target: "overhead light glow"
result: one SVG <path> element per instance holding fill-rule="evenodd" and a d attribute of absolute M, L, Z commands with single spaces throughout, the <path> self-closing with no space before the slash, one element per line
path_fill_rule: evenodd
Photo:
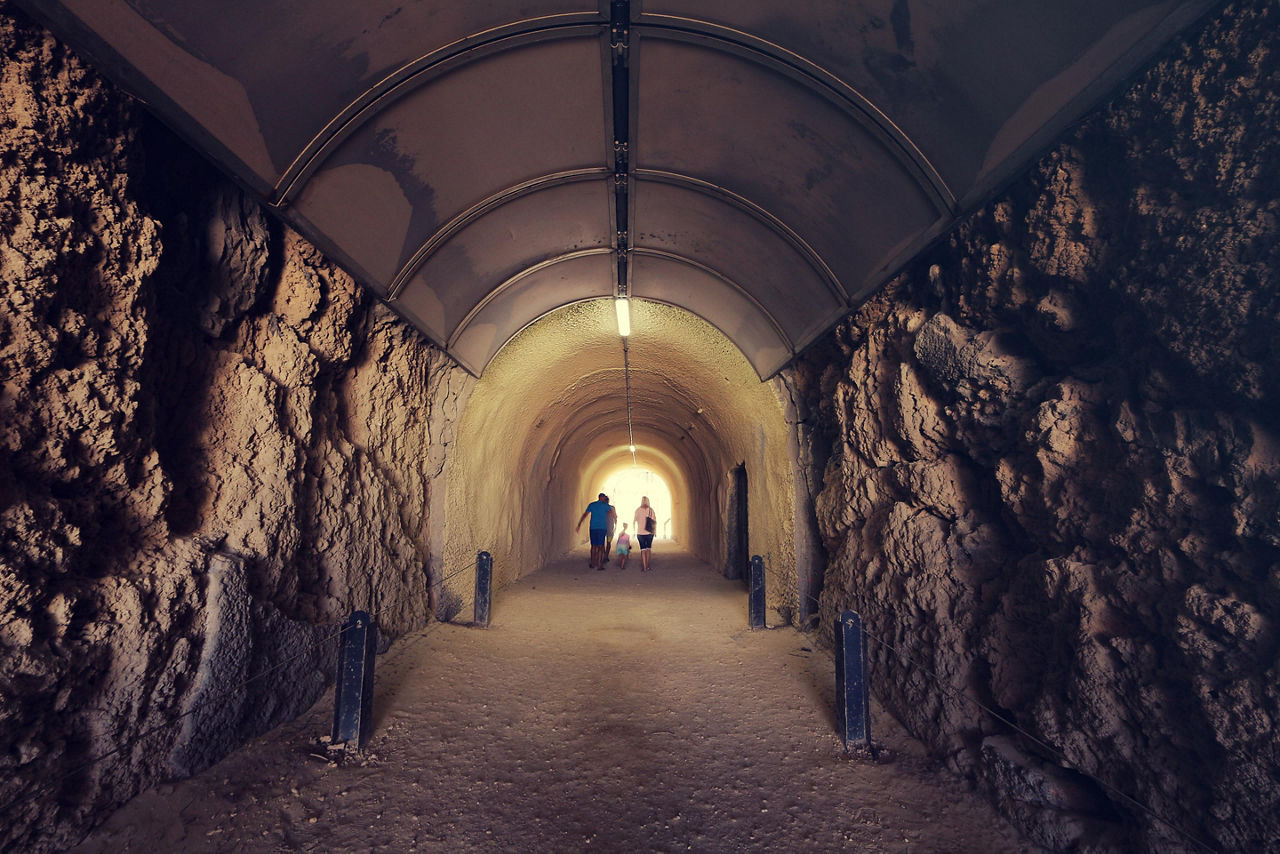
<path fill-rule="evenodd" d="M 630 335 L 629 299 L 625 297 L 615 298 L 615 304 L 619 334 L 624 338 Z"/>
<path fill-rule="evenodd" d="M 635 454 L 636 452 L 636 446 L 632 443 L 629 447 L 629 449 L 630 453 Z"/>

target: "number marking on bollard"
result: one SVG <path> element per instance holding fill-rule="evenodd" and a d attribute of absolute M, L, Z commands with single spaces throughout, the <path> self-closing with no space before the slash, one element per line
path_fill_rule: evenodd
<path fill-rule="evenodd" d="M 332 743 L 336 744 L 356 741 L 358 750 L 363 748 L 372 730 L 372 701 L 374 677 L 374 662 L 376 651 L 376 625 L 366 611 L 357 611 L 352 613 L 341 635 L 335 695 L 335 704 Z"/>

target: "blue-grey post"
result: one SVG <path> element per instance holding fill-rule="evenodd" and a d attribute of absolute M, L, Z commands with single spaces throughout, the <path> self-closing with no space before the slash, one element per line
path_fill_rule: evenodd
<path fill-rule="evenodd" d="M 376 625 L 366 611 L 354 611 L 348 620 L 341 635 L 335 693 L 335 706 L 332 741 L 336 744 L 356 741 L 358 750 L 363 748 L 372 730 L 372 704 L 376 647 Z"/>
<path fill-rule="evenodd" d="M 492 580 L 492 556 L 486 551 L 480 551 L 477 556 L 475 582 L 474 611 L 473 623 L 477 626 L 488 627 L 490 620 L 490 611 Z"/>
<path fill-rule="evenodd" d="M 845 610 L 835 625 L 835 646 L 837 721 L 846 749 L 854 742 L 862 741 L 870 748 L 871 742 L 868 685 L 865 677 L 864 658 L 864 639 L 860 616 L 851 610 Z"/>
<path fill-rule="evenodd" d="M 758 555 L 753 555 L 750 562 L 749 585 L 749 626 L 753 629 L 765 627 L 765 571 L 763 558 Z"/>

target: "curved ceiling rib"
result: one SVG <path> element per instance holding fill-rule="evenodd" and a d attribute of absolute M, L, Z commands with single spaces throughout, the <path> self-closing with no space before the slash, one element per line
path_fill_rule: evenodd
<path fill-rule="evenodd" d="M 681 187 L 711 196 L 728 203 L 751 216 L 787 242 L 806 260 L 815 273 L 827 284 L 832 296 L 846 305 L 851 297 L 848 290 L 821 256 L 801 235 L 766 208 L 726 188 L 709 181 L 669 171 L 637 167 L 634 172 L 637 179 L 654 181 Z"/>
<path fill-rule="evenodd" d="M 628 292 L 679 306 L 720 326 L 763 376 L 773 373 L 991 193 L 1200 14 L 1215 0 L 953 0 L 944 4 L 877 0 L 698 0 L 399 0 L 196 3 L 175 0 L 14 0 L 82 50 L 331 257 L 471 371 L 488 363 L 497 344 L 557 307 Z"/>
<path fill-rule="evenodd" d="M 604 31 L 604 23 L 584 20 L 582 15 L 565 15 L 522 21 L 469 36 L 403 66 L 358 97 L 324 126 L 286 169 L 277 184 L 270 204 L 282 208 L 298 195 L 308 179 L 337 147 L 374 115 L 408 93 L 462 65 L 502 51 L 559 38 L 572 38 Z M 872 131 L 904 165 L 942 213 L 956 213 L 956 196 L 918 146 L 878 105 L 844 81 L 808 59 L 764 39 L 734 29 L 691 18 L 645 14 L 635 29 L 656 37 L 687 41 L 718 50 L 725 50 L 776 70 L 837 104 L 861 125 Z"/>
<path fill-rule="evenodd" d="M 531 317 L 506 337 L 503 343 L 508 343 L 518 335 L 554 313 L 573 306 L 608 298 L 603 295 L 569 300 L 560 305 L 548 308 Z M 687 306 L 667 299 L 659 299 L 651 297 L 636 297 L 645 301 L 678 309 L 723 332 L 715 322 L 704 314 L 691 309 Z M 478 365 L 466 359 L 455 356 L 463 367 L 477 376 L 481 375 L 487 366 L 488 360 L 483 364 Z M 757 375 L 764 381 L 776 373 L 782 365 L 775 365 L 770 369 L 764 370 L 756 368 Z M 742 349 L 740 342 L 726 334 L 726 336 L 749 363 L 754 364 L 750 357 Z M 490 360 L 495 356 L 500 348 L 496 348 L 490 356 Z"/>
<path fill-rule="evenodd" d="M 457 331 L 450 354 L 476 376 L 481 375 L 491 360 L 509 340 L 538 319 L 567 306 L 589 301 L 609 298 L 612 291 L 608 278 L 612 254 L 609 249 L 603 252 L 574 253 L 573 257 L 560 259 L 558 263 L 540 268 L 531 272 L 501 295 L 501 299 L 490 300 L 474 314 L 467 326 Z"/>
<path fill-rule="evenodd" d="M 874 102 L 847 82 L 806 58 L 758 36 L 698 19 L 643 13 L 634 27 L 641 33 L 656 37 L 684 41 L 729 52 L 772 68 L 839 105 L 861 125 L 875 133 L 890 151 L 894 151 L 942 213 L 956 214 L 957 197 L 942 176 L 915 142 Z"/>
<path fill-rule="evenodd" d="M 721 282 L 727 287 L 735 291 L 752 304 L 767 321 L 791 353 L 795 352 L 794 342 L 773 314 L 746 288 L 723 273 L 694 259 L 666 250 L 648 247 L 637 247 L 631 250 L 634 255 L 663 258 L 692 268 Z"/>
<path fill-rule="evenodd" d="M 395 300 L 407 284 L 426 262 L 432 253 L 450 238 L 490 211 L 506 203 L 537 192 L 541 190 L 581 181 L 602 180 L 611 173 L 604 167 L 587 168 L 563 171 L 539 177 L 502 190 L 475 204 L 455 216 L 429 237 L 399 270 L 388 286 L 388 299 Z"/>
<path fill-rule="evenodd" d="M 453 348 L 471 323 L 492 301 L 530 276 L 559 264 L 570 262 L 586 257 L 612 254 L 614 250 L 608 247 L 597 247 L 562 254 L 533 264 L 515 274 L 487 292 L 472 306 L 449 334 L 447 340 L 448 347 Z"/>
<path fill-rule="evenodd" d="M 537 262 L 505 280 L 478 300 L 448 335 L 448 346 L 452 349 L 469 325 L 483 310 L 486 306 L 505 291 L 517 286 L 528 277 L 556 265 L 577 260 L 586 257 L 612 254 L 613 249 L 602 247 L 569 252 Z M 630 251 L 636 255 L 663 258 L 689 267 L 720 282 L 743 297 L 764 317 L 790 353 L 794 353 L 794 343 L 774 315 L 767 310 L 747 289 L 726 275 L 694 259 L 669 251 L 651 248 L 640 247 Z M 714 321 L 706 317 L 701 318 L 720 328 Z M 658 302 L 670 302 L 665 300 L 654 299 Z M 564 306 L 557 306 L 553 311 Z"/>
<path fill-rule="evenodd" d="M 688 299 L 680 303 L 648 288 L 643 274 L 633 290 L 633 297 L 680 308 L 720 330 L 753 365 L 762 379 L 773 374 L 796 351 L 794 342 L 777 317 L 755 298 L 750 290 L 723 273 L 697 260 L 670 251 L 641 247 L 631 251 L 640 258 L 657 258 L 681 265 L 718 284 L 734 294 L 756 314 L 776 341 L 774 345 L 727 323 L 736 317 L 740 326 L 752 320 L 733 314 L 733 303 L 723 295 L 719 297 L 703 288 L 706 295 L 702 300 Z M 605 246 L 566 253 L 533 263 L 483 295 L 447 336 L 447 346 L 472 373 L 480 374 L 503 346 L 527 327 L 548 314 L 573 304 L 607 297 L 605 293 L 567 299 L 541 309 L 533 319 L 509 327 L 498 336 L 487 340 L 482 354 L 463 344 L 470 328 L 483 318 L 487 309 L 508 292 L 518 290 L 521 284 L 558 266 L 576 266 L 575 262 L 594 257 L 601 258 L 611 255 L 613 250 Z M 711 309 L 724 308 L 718 316 Z M 565 288 L 563 293 L 572 294 L 574 289 Z M 490 318 L 487 327 L 494 327 Z"/>
<path fill-rule="evenodd" d="M 788 334 L 779 318 L 730 277 L 702 263 L 677 257 L 662 250 L 642 248 L 633 251 L 636 282 L 632 296 L 645 301 L 678 307 L 719 330 L 754 368 L 761 379 L 769 377 L 793 357 L 796 351 L 795 339 Z"/>
<path fill-rule="evenodd" d="M 432 234 L 413 254 L 392 279 L 388 289 L 387 299 L 396 300 L 437 249 L 486 214 L 508 202 L 551 188 L 582 181 L 603 180 L 611 173 L 603 167 L 561 171 L 539 177 L 502 190 L 475 204 L 458 214 Z M 634 173 L 638 180 L 649 180 L 690 190 L 727 203 L 750 216 L 793 247 L 818 277 L 824 281 L 832 297 L 844 305 L 850 304 L 850 292 L 827 263 L 798 232 L 762 206 L 724 187 L 695 177 L 662 170 L 637 168 Z M 508 279 L 490 292 L 494 294 L 525 274 L 528 270 Z M 727 282 L 732 279 L 717 272 L 718 277 Z M 735 284 L 744 294 L 750 292 Z M 671 257 L 685 257 L 672 252 Z"/>
<path fill-rule="evenodd" d="M 277 182 L 271 203 L 275 207 L 284 207 L 300 193 L 307 180 L 332 152 L 373 116 L 405 95 L 464 64 L 484 58 L 495 53 L 559 38 L 572 38 L 600 33 L 604 25 L 580 14 L 570 14 L 521 21 L 473 35 L 437 50 L 403 66 L 363 93 L 329 121 L 298 154 Z"/>

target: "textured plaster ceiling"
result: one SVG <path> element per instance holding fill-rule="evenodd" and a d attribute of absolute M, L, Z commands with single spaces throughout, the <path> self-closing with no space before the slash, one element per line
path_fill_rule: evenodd
<path fill-rule="evenodd" d="M 1212 4 L 1209 0 L 792 0 L 786 3 L 738 0 L 596 2 L 483 0 L 450 3 L 397 0 L 24 0 L 23 4 L 81 49 L 471 371 L 479 374 L 510 337 L 545 313 L 580 300 L 622 294 L 686 307 L 725 332 L 763 377 L 772 374 L 1013 173 L 1185 25 Z"/>

